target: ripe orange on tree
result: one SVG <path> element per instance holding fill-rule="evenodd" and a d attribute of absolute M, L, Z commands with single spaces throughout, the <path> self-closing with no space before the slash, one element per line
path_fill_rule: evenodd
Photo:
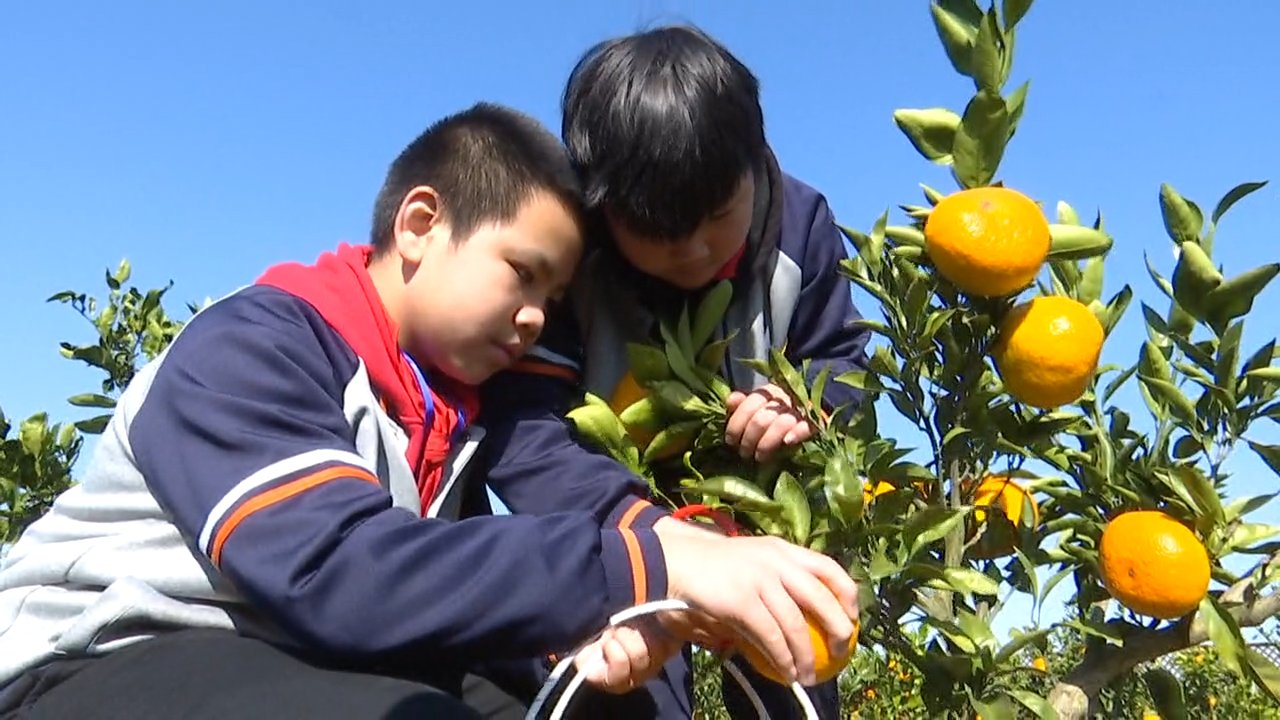
<path fill-rule="evenodd" d="M 1053 295 L 1036 297 L 1013 308 L 1002 321 L 992 352 L 998 370 L 1007 392 L 1021 403 L 1046 409 L 1073 402 L 1083 394 L 1096 372 L 1105 335 L 1102 325 L 1087 306 L 1069 297 Z"/>
<path fill-rule="evenodd" d="M 1210 579 L 1210 561 L 1205 547 L 1190 529 L 1164 512 L 1147 510 L 1124 512 L 1113 519 L 1105 526 L 1099 545 L 1099 560 L 1103 584 L 1111 595 L 1125 607 L 1137 613 L 1167 620 L 1180 618 L 1196 610 L 1208 590 Z"/>
<path fill-rule="evenodd" d="M 1029 285 L 1043 266 L 1051 245 L 1049 224 L 1038 205 L 1022 193 L 1003 187 L 981 187 L 956 192 L 940 200 L 927 217 L 924 230 L 926 253 L 941 275 L 965 292 L 981 297 L 998 297 L 1011 294 Z"/>

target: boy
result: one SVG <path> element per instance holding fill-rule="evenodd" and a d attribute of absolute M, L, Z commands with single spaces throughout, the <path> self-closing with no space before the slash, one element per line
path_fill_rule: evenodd
<path fill-rule="evenodd" d="M 571 295 L 574 313 L 560 328 L 553 326 L 529 356 L 581 374 L 584 388 L 604 398 L 613 397 L 627 375 L 626 342 L 656 339 L 656 318 L 671 318 L 717 280 L 731 279 L 735 293 L 719 336 L 737 329 L 723 372 L 736 390 L 730 397 L 725 441 L 747 457 L 764 460 L 811 437 L 812 431 L 791 406 L 787 393 L 733 358 L 765 358 L 771 348 L 784 348 L 789 361 L 811 360 L 814 373 L 827 364 L 835 375 L 862 367 L 868 334 L 852 324 L 858 317 L 848 283 L 836 270 L 848 251 L 822 195 L 781 171 L 765 140 L 757 79 L 737 58 L 704 33 L 689 27 L 667 27 L 603 42 L 586 52 L 570 75 L 563 99 L 563 138 L 582 180 L 593 234 Z M 550 510 L 517 475 L 498 472 L 492 478 L 497 493 L 516 512 Z M 739 663 L 776 718 L 795 716 L 799 710 L 789 692 Z M 824 718 L 837 718 L 839 707 L 835 680 L 810 691 Z M 835 382 L 827 384 L 824 400 L 828 410 L 855 405 L 860 397 L 851 387 Z M 531 445 L 551 445 L 548 428 L 527 422 L 508 431 Z M 731 679 L 725 683 L 726 703 L 734 717 L 755 717 Z M 674 687 L 689 684 L 678 659 L 669 666 L 664 679 Z M 605 487 L 589 488 L 571 478 L 571 489 L 555 495 L 604 493 Z M 533 394 L 531 375 L 517 392 Z M 688 702 L 675 701 L 686 712 Z"/>
<path fill-rule="evenodd" d="M 343 246 L 311 266 L 282 265 L 195 316 L 162 356 L 142 370 L 122 396 L 85 477 L 21 536 L 0 572 L 0 716 L 31 718 L 91 717 L 326 718 L 475 717 L 456 697 L 460 676 L 478 663 L 572 648 L 602 627 L 610 613 L 642 601 L 678 596 L 705 611 L 702 615 L 608 631 L 582 654 L 589 683 L 613 693 L 649 679 L 678 645 L 669 637 L 741 627 L 797 678 L 812 677 L 801 611 L 817 612 L 834 640 L 850 633 L 854 586 L 834 563 L 792 545 L 737 542 L 679 523 L 636 497 L 624 473 L 607 476 L 613 505 L 603 518 L 587 513 L 453 520 L 467 486 L 463 477 L 487 416 L 475 387 L 519 358 L 539 335 L 548 305 L 567 286 L 581 251 L 579 188 L 559 142 L 533 120 L 509 110 L 483 104 L 434 124 L 394 161 L 376 203 L 371 247 Z M 734 571 L 763 553 L 764 567 Z"/>

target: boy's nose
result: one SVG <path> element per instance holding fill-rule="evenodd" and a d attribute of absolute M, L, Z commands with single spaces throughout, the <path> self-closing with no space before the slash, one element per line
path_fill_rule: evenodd
<path fill-rule="evenodd" d="M 708 247 L 704 242 L 690 240 L 672 245 L 669 252 L 669 258 L 676 264 L 684 264 L 704 259 L 711 253 Z"/>
<path fill-rule="evenodd" d="M 531 305 L 525 305 L 516 313 L 515 322 L 517 329 L 524 341 L 529 342 L 535 339 L 542 331 L 545 321 L 545 313 L 542 308 Z"/>

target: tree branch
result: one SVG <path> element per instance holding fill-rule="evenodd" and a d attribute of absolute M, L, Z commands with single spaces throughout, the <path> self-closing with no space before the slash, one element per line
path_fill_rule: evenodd
<path fill-rule="evenodd" d="M 1062 720 L 1085 720 L 1091 704 L 1102 688 L 1140 664 L 1153 660 L 1172 652 L 1199 644 L 1208 639 L 1208 632 L 1202 620 L 1198 617 L 1193 621 L 1184 620 L 1162 629 L 1143 628 L 1119 621 L 1108 624 L 1120 629 L 1124 645 L 1103 644 L 1089 651 L 1079 666 L 1059 681 L 1050 693 L 1049 700 Z M 1227 610 L 1240 627 L 1253 627 L 1280 613 L 1280 591 L 1264 596 L 1253 595 L 1251 582 L 1246 578 L 1224 591 L 1219 599 L 1232 604 Z"/>

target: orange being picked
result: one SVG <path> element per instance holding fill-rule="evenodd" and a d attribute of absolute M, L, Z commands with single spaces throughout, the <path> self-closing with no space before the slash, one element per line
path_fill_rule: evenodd
<path fill-rule="evenodd" d="M 1045 261 L 1051 244 L 1049 224 L 1039 206 L 1028 197 L 1014 190 L 1001 187 L 984 187 L 959 191 L 944 198 L 930 211 L 924 229 L 926 253 L 940 274 L 966 293 L 984 297 L 998 297 L 1017 292 L 1032 283 Z"/>
<path fill-rule="evenodd" d="M 815 672 L 817 683 L 822 684 L 835 677 L 846 667 L 852 658 L 861 625 L 858 620 L 854 620 L 854 629 L 845 652 L 838 656 L 834 655 L 821 627 L 814 618 L 806 614 L 810 640 L 815 656 Z M 750 665 L 763 676 L 780 684 L 786 684 L 782 677 L 767 659 L 764 654 L 751 643 L 743 641 L 738 649 Z"/>
<path fill-rule="evenodd" d="M 1013 308 L 1001 323 L 992 351 L 993 358 L 1007 392 L 1018 401 L 1035 407 L 1048 409 L 1075 401 L 1083 394 L 1096 372 L 1105 335 L 1101 324 L 1087 306 L 1071 298 L 1053 295 L 1034 298 Z"/>
<path fill-rule="evenodd" d="M 969 551 L 969 556 L 978 559 L 994 559 L 1012 554 L 1015 538 L 1010 529 L 1002 524 L 995 525 L 988 523 L 988 513 L 997 511 L 1007 519 L 1012 528 L 1020 528 L 1025 513 L 1029 512 L 1029 525 L 1034 526 L 1039 524 L 1039 508 L 1034 496 L 1022 485 L 1006 475 L 991 474 L 984 477 L 978 485 L 973 498 L 975 532 L 980 532 L 984 535 Z"/>
<path fill-rule="evenodd" d="M 1103 583 L 1113 598 L 1136 613 L 1166 620 L 1178 619 L 1196 610 L 1208 590 L 1210 579 L 1210 561 L 1205 547 L 1190 529 L 1164 512 L 1147 510 L 1125 512 L 1112 519 L 1104 529 L 1099 545 L 1099 559 Z"/>

